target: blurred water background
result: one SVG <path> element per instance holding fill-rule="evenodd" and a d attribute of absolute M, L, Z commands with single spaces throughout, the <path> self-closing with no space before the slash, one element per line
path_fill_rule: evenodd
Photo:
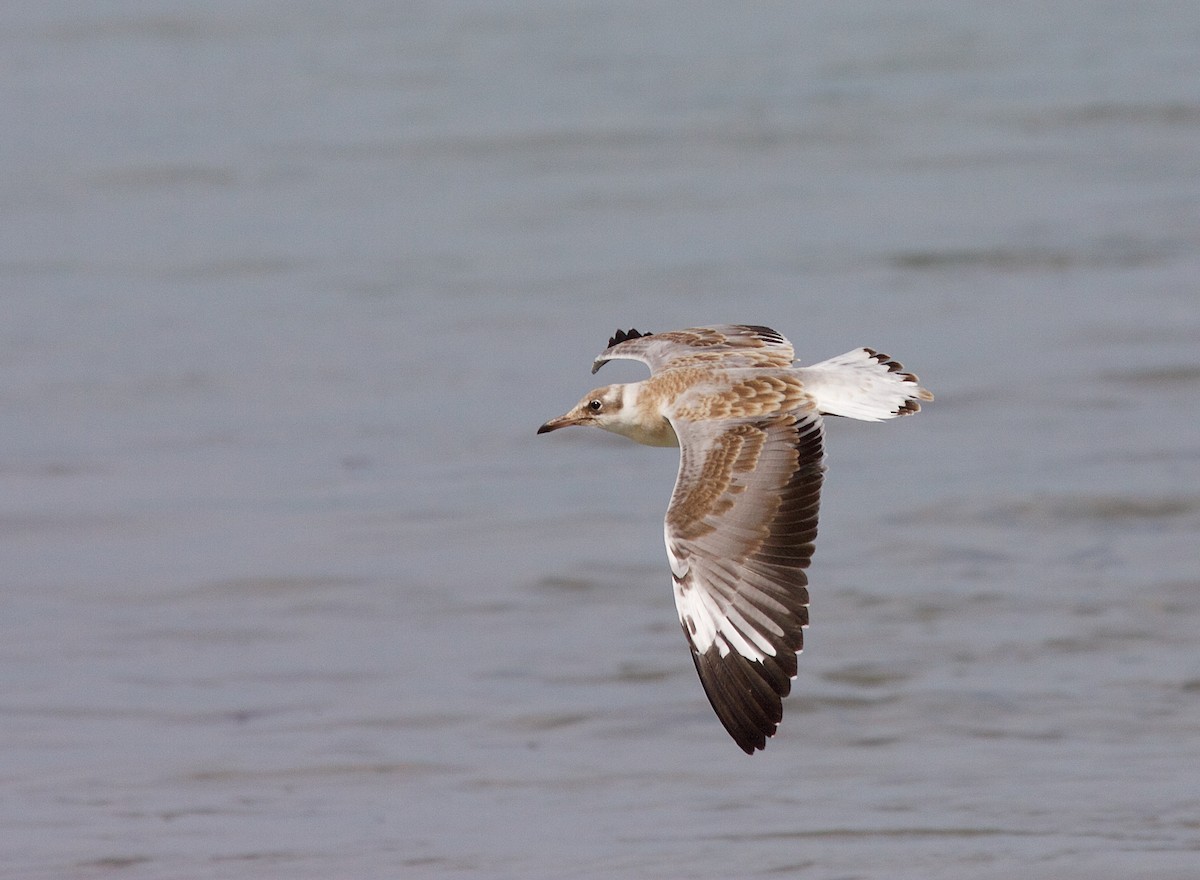
<path fill-rule="evenodd" d="M 1192 878 L 1200 871 L 1200 9 L 1196 3 L 716 2 L 489 0 L 454 2 L 44 2 L 0 5 L 0 394 L 4 426 L 0 443 L 0 877 L 56 878 Z M 721 321 L 769 324 L 789 336 L 806 363 L 866 344 L 897 356 L 939 395 L 918 417 L 880 425 L 836 421 L 812 586 L 812 626 L 779 737 L 753 759 L 740 754 L 710 712 L 677 627 L 660 531 L 677 455 L 593 432 L 533 433 L 594 385 L 588 366 L 616 327 L 660 330 Z M 605 381 L 640 379 L 640 365 L 613 363 Z"/>

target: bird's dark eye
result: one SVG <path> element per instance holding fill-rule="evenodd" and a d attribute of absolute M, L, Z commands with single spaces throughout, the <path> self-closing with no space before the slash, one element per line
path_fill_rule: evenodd
<path fill-rule="evenodd" d="M 591 399 L 588 404 L 588 408 L 593 412 L 599 412 L 603 408 L 603 404 L 601 400 L 597 399 Z"/>

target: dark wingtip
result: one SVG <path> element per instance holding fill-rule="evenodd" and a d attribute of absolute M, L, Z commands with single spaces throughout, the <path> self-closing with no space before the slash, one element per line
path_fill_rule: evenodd
<path fill-rule="evenodd" d="M 616 330 L 615 334 L 609 340 L 608 345 L 609 349 L 613 346 L 629 340 L 654 335 L 649 332 L 642 333 L 632 328 L 628 331 Z"/>
<path fill-rule="evenodd" d="M 779 343 L 785 343 L 787 340 L 777 331 L 769 327 L 762 325 L 741 325 L 745 328 L 754 332 L 765 339 L 772 342 Z"/>

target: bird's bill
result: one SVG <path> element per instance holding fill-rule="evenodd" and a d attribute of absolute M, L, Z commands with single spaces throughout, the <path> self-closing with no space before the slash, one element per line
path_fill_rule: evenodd
<path fill-rule="evenodd" d="M 538 428 L 537 434 L 542 434 L 566 427 L 582 423 L 573 411 L 555 418 L 551 419 Z"/>

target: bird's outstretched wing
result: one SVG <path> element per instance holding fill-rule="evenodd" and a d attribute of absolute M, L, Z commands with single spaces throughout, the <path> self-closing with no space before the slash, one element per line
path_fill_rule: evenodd
<path fill-rule="evenodd" d="M 784 336 L 767 327 L 750 325 L 716 325 L 657 334 L 620 331 L 609 340 L 609 347 L 595 359 L 592 372 L 596 372 L 606 362 L 613 359 L 631 359 L 646 363 L 654 374 L 665 369 L 708 363 L 720 363 L 723 368 L 750 367 L 789 367 L 795 359 L 793 347 Z"/>
<path fill-rule="evenodd" d="M 823 421 L 812 401 L 786 412 L 741 419 L 672 422 L 681 444 L 680 470 L 666 517 L 665 540 L 673 576 L 676 605 L 704 689 L 721 723 L 746 753 L 763 748 L 782 718 L 782 698 L 789 693 L 808 617 L 807 568 L 812 557 L 824 468 Z"/>

